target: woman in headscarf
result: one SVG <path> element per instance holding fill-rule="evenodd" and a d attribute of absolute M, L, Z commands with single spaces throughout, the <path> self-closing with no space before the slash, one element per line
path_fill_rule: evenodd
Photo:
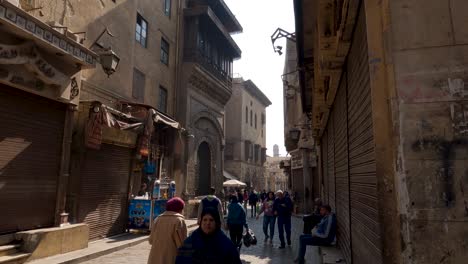
<path fill-rule="evenodd" d="M 187 236 L 187 227 L 182 212 L 184 208 L 184 201 L 178 197 L 174 197 L 167 202 L 166 207 L 166 211 L 156 218 L 153 223 L 149 240 L 150 245 L 152 245 L 148 261 L 148 264 L 159 264 L 174 263 L 177 255 L 177 250 L 183 243 Z"/>
<path fill-rule="evenodd" d="M 179 248 L 175 264 L 216 264 L 220 263 L 227 264 L 240 264 L 241 262 L 239 254 L 231 240 L 221 231 L 221 221 L 219 217 L 219 213 L 215 210 L 211 208 L 207 208 L 202 212 L 200 226 L 184 241 L 183 246 Z"/>

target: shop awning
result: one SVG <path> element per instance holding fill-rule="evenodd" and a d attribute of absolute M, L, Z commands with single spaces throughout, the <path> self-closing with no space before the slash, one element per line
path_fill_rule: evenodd
<path fill-rule="evenodd" d="M 141 115 L 141 113 L 146 113 L 146 111 L 150 111 L 150 112 L 153 116 L 153 121 L 156 123 L 161 123 L 167 125 L 176 129 L 181 129 L 180 123 L 176 121 L 172 118 L 166 114 L 159 111 L 153 108 L 153 106 L 148 105 L 140 103 L 137 103 L 125 101 L 123 101 L 119 102 L 123 105 L 127 105 L 132 107 L 132 111 L 133 111 L 130 115 L 142 119 L 144 119 L 146 115 L 147 114 Z M 145 109 L 144 111 L 140 111 L 141 109 Z"/>
<path fill-rule="evenodd" d="M 237 180 L 237 178 L 228 172 L 227 171 L 223 171 L 223 175 L 226 179 L 233 180 Z"/>
<path fill-rule="evenodd" d="M 155 113 L 154 117 L 153 119 L 155 123 L 162 123 L 172 127 L 176 129 L 180 129 L 181 128 L 179 123 L 173 119 L 166 115 L 156 110 Z"/>

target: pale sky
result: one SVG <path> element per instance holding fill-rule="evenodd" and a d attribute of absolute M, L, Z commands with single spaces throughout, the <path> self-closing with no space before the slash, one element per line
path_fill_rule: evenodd
<path fill-rule="evenodd" d="M 242 33 L 232 36 L 242 51 L 242 58 L 234 62 L 234 73 L 240 74 L 245 80 L 250 79 L 255 83 L 270 100 L 273 103 L 267 109 L 267 126 L 266 130 L 267 138 L 267 154 L 273 156 L 273 145 L 278 143 L 281 157 L 287 154 L 284 146 L 283 121 L 283 99 L 281 75 L 282 75 L 284 66 L 285 54 L 280 56 L 273 51 L 270 37 L 278 27 L 279 27 L 291 33 L 295 31 L 294 23 L 293 0 L 224 0 L 238 20 L 244 29 Z M 276 40 L 275 45 L 282 45 L 285 52 L 285 38 Z"/>

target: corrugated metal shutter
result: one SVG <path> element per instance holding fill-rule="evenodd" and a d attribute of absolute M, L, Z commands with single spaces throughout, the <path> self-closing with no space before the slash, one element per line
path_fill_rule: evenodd
<path fill-rule="evenodd" d="M 381 239 L 378 212 L 375 157 L 374 150 L 372 113 L 371 104 L 367 47 L 365 15 L 361 6 L 348 61 L 348 122 L 350 185 L 351 213 L 351 228 L 353 259 L 353 263 L 382 263 L 382 256 Z"/>
<path fill-rule="evenodd" d="M 332 111 L 329 118 L 327 127 L 328 141 L 328 150 L 327 148 L 328 156 L 328 194 L 329 192 L 328 198 L 328 202 L 334 212 L 336 209 L 335 176 L 335 160 L 334 153 L 335 149 L 334 120 L 334 111 Z"/>
<path fill-rule="evenodd" d="M 87 150 L 81 174 L 81 179 L 78 210 L 78 221 L 83 222 L 88 224 L 90 228 L 90 238 L 91 240 L 119 234 L 125 231 L 127 219 L 127 202 L 131 157 L 132 149 L 103 143 L 100 150 Z"/>
<path fill-rule="evenodd" d="M 43 98 L 0 84 L 0 191 L 0 233 L 5 233 L 50 226 L 54 224 L 57 184 L 59 173 L 66 105 Z"/>
<path fill-rule="evenodd" d="M 343 252 L 346 259 L 347 263 L 351 263 L 350 211 L 349 208 L 349 183 L 348 160 L 348 135 L 347 112 L 347 87 L 346 72 L 343 72 L 335 101 L 334 108 L 335 140 L 335 154 L 336 198 L 336 211 L 338 227 L 337 240 L 339 245 Z"/>
<path fill-rule="evenodd" d="M 329 194 L 328 188 L 329 190 L 328 181 L 328 132 L 325 130 L 321 139 L 322 140 L 321 144 L 322 158 L 322 177 L 321 179 L 323 187 L 322 194 L 322 198 L 324 203 L 328 204 L 328 192 Z"/>

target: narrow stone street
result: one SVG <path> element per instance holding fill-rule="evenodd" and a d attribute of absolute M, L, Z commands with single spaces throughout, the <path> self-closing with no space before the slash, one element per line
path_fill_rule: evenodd
<path fill-rule="evenodd" d="M 243 263 L 262 264 L 275 264 L 292 263 L 297 253 L 298 247 L 298 238 L 302 231 L 302 219 L 292 216 L 292 245 L 283 249 L 278 248 L 280 242 L 278 237 L 277 226 L 275 226 L 275 236 L 272 244 L 264 242 L 264 237 L 262 229 L 262 218 L 255 220 L 255 218 L 250 218 L 250 210 L 248 213 L 248 225 L 254 232 L 258 240 L 258 244 L 249 248 L 243 247 L 241 250 L 241 258 Z M 144 242 L 135 246 L 124 249 L 108 255 L 84 262 L 86 264 L 118 264 L 131 263 L 133 264 L 146 263 L 149 253 L 150 247 L 147 242 Z M 308 247 L 307 251 L 306 259 L 309 260 L 314 256 L 312 247 Z M 315 260 L 309 261 L 309 263 L 319 263 Z"/>

